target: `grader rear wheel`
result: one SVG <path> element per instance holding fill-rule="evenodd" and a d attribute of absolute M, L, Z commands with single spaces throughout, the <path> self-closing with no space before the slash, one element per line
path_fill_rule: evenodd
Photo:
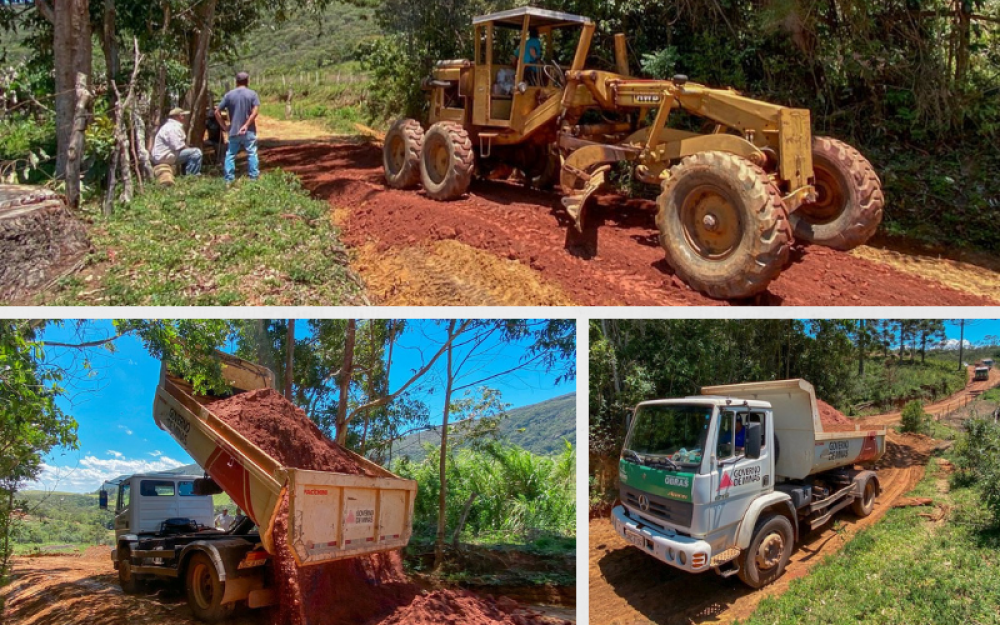
<path fill-rule="evenodd" d="M 816 202 L 804 204 L 790 216 L 796 238 L 843 251 L 852 249 L 866 242 L 875 232 L 882 219 L 884 200 L 880 181 L 868 160 L 855 149 L 846 143 L 826 137 L 815 137 L 813 141 L 813 163 L 817 196 Z"/>
<path fill-rule="evenodd" d="M 385 176 L 388 186 L 399 189 L 415 188 L 420 183 L 420 159 L 424 133 L 423 129 L 417 121 L 412 119 L 402 119 L 396 121 L 390 128 L 385 137 L 383 149 L 383 160 Z"/>
<path fill-rule="evenodd" d="M 672 168 L 658 199 L 657 223 L 660 242 L 666 253 L 668 262 L 687 284 L 711 297 L 728 299 L 749 297 L 763 291 L 780 272 L 787 260 L 791 239 L 791 231 L 781 196 L 764 171 L 744 158 L 724 152 L 707 152 L 690 155 Z"/>
<path fill-rule="evenodd" d="M 468 190 L 475 168 L 475 158 L 472 143 L 467 133 L 460 125 L 449 122 L 440 122 L 433 125 L 424 135 L 421 159 L 421 182 L 428 196 L 436 200 L 445 201 L 455 199 L 461 196 Z"/>

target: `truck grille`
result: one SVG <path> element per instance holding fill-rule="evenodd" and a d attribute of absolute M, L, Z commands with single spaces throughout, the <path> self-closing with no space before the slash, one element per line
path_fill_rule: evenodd
<path fill-rule="evenodd" d="M 661 519 L 677 526 L 690 527 L 693 517 L 693 504 L 689 502 L 682 502 L 623 487 L 620 494 L 622 502 L 628 506 L 652 517 Z M 648 509 L 641 509 L 639 497 L 644 495 L 648 502 Z"/>

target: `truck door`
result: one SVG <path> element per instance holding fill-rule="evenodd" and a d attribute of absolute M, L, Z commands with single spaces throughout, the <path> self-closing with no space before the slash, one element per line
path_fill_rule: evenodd
<path fill-rule="evenodd" d="M 767 445 L 766 427 L 769 414 L 763 411 L 755 411 L 745 408 L 725 409 L 720 411 L 716 432 L 715 460 L 712 473 L 712 496 L 710 511 L 713 528 L 736 530 L 752 500 L 772 487 L 773 478 L 770 474 L 770 462 L 771 446 Z M 751 422 L 761 423 L 762 448 L 760 458 L 750 459 L 745 457 L 745 424 Z"/>
<path fill-rule="evenodd" d="M 130 520 L 132 509 L 130 503 L 130 480 L 125 480 L 119 484 L 115 509 L 114 528 L 116 537 L 129 533 L 131 525 Z"/>

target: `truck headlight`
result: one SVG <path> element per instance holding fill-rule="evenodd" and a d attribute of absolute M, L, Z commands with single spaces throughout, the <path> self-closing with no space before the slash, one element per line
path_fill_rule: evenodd
<path fill-rule="evenodd" d="M 678 558 L 681 565 L 686 565 L 686 553 L 683 551 L 679 551 Z"/>

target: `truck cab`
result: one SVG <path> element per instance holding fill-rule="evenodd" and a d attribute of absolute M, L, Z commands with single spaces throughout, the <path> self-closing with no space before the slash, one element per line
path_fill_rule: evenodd
<path fill-rule="evenodd" d="M 854 466 L 875 461 L 885 452 L 885 430 L 864 432 L 855 426 L 842 426 L 836 431 L 824 431 L 813 387 L 802 379 L 703 388 L 703 395 L 641 402 L 632 414 L 619 466 L 620 502 L 610 516 L 617 533 L 635 547 L 669 565 L 694 574 L 712 570 L 726 577 L 736 574 L 751 587 L 759 588 L 780 576 L 801 534 L 824 524 L 838 511 L 850 505 L 858 516 L 870 515 L 879 487 L 875 472 Z"/>
<path fill-rule="evenodd" d="M 171 519 L 187 519 L 207 528 L 213 527 L 214 515 L 213 500 L 211 496 L 194 494 L 194 484 L 201 476 L 184 475 L 138 474 L 124 479 L 119 483 L 115 497 L 114 524 L 116 539 L 126 535 L 135 535 L 160 532 L 164 523 Z"/>

